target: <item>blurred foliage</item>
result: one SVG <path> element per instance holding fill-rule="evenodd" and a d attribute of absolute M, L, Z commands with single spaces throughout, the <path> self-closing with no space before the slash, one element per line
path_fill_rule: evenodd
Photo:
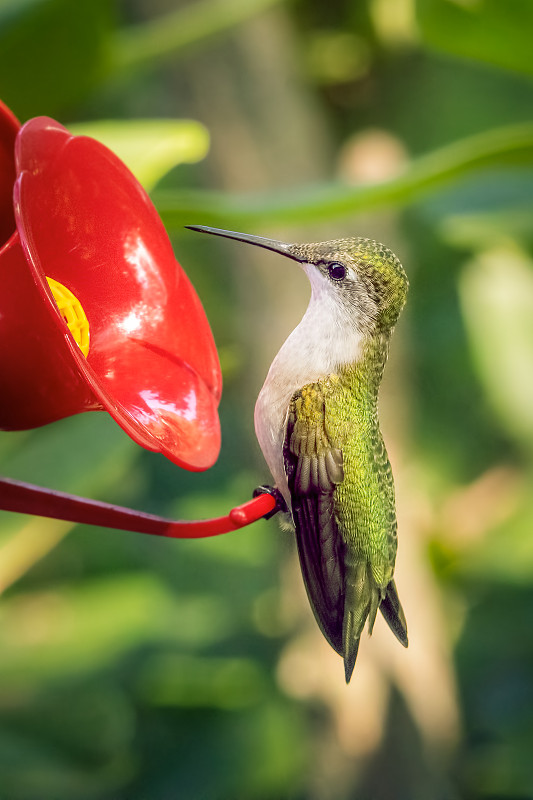
<path fill-rule="evenodd" d="M 0 97 L 23 119 L 41 114 L 52 116 L 67 108 L 71 108 L 100 82 L 107 71 L 110 54 L 110 38 L 113 25 L 113 0 L 80 0 L 74 3 L 69 0 L 3 0 L 0 9 Z"/>
<path fill-rule="evenodd" d="M 147 20 L 140 25 L 131 25 L 118 32 L 114 55 L 114 63 L 117 70 L 122 71 L 135 70 L 143 66 L 151 68 L 160 61 L 169 57 L 184 49 L 193 47 L 207 39 L 220 34 L 238 24 L 243 22 L 282 0 L 206 0 L 199 0 L 180 7 L 164 15 Z"/>
<path fill-rule="evenodd" d="M 334 238 L 353 231 L 385 240 L 400 254 L 412 281 L 408 309 L 397 331 L 382 397 L 398 488 L 400 519 L 399 585 L 410 624 L 410 651 L 380 642 L 380 629 L 363 645 L 351 687 L 343 686 L 342 665 L 319 636 L 301 589 L 291 537 L 271 522 L 213 540 L 180 542 L 4 514 L 0 515 L 0 800 L 227 798 L 524 800 L 533 797 L 533 588 L 533 93 L 532 6 L 529 0 L 363 0 L 352 2 L 249 0 L 183 2 L 136 0 L 4 0 L 0 5 L 0 95 L 22 119 L 44 113 L 115 148 L 150 190 L 205 305 L 219 346 L 226 384 L 220 410 L 224 443 L 219 463 L 206 474 L 190 474 L 139 448 L 106 415 L 86 414 L 40 430 L 0 436 L 3 474 L 177 518 L 200 518 L 225 512 L 267 478 L 251 429 L 255 363 L 264 371 L 291 313 L 278 328 L 274 318 L 295 301 L 284 273 L 245 270 L 230 247 L 179 233 L 183 222 L 217 224 L 290 239 Z"/>
<path fill-rule="evenodd" d="M 416 0 L 416 4 L 422 37 L 431 46 L 450 54 L 471 59 L 478 59 L 489 64 L 525 73 L 529 75 L 533 74 L 533 59 L 531 50 L 529 33 L 533 25 L 533 6 L 523 0 L 509 0 L 504 4 L 494 0 Z"/>
<path fill-rule="evenodd" d="M 210 223 L 228 227 L 264 222 L 282 224 L 309 223 L 347 217 L 359 212 L 409 203 L 457 178 L 464 178 L 469 172 L 489 167 L 496 168 L 507 164 L 529 165 L 533 160 L 533 125 L 523 124 L 494 130 L 465 139 L 414 160 L 399 176 L 375 184 L 352 187 L 332 183 L 322 186 L 300 187 L 287 191 L 273 191 L 265 196 L 259 194 L 235 196 L 207 191 L 202 192 L 163 190 L 154 192 L 154 200 L 166 224 L 174 228 L 182 225 L 194 215 L 201 215 Z"/>
<path fill-rule="evenodd" d="M 111 149 L 129 168 L 146 189 L 150 190 L 173 168 L 182 163 L 193 163 L 202 159 L 206 156 L 209 146 L 209 136 L 205 128 L 195 121 L 183 120 L 114 120 L 112 121 L 100 121 L 71 125 L 70 129 L 74 135 L 86 135 L 98 140 Z"/>

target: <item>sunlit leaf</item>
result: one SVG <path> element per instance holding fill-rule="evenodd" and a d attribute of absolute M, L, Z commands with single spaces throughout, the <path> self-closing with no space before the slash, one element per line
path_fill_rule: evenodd
<path fill-rule="evenodd" d="M 127 165 L 148 191 L 171 169 L 181 163 L 194 163 L 205 157 L 209 147 L 209 136 L 205 127 L 199 123 L 191 120 L 151 119 L 147 120 L 132 119 L 91 122 L 67 126 L 74 134 L 90 136 L 105 144 Z"/>
<path fill-rule="evenodd" d="M 533 209 L 507 207 L 499 212 L 464 214 L 453 215 L 443 220 L 440 227 L 444 238 L 456 247 L 471 248 L 477 250 L 515 240 L 529 242 L 533 241 Z"/>
<path fill-rule="evenodd" d="M 511 244 L 484 252 L 467 266 L 460 282 L 460 294 L 464 317 L 479 375 L 491 402 L 507 432 L 523 447 L 533 448 L 533 265 L 527 256 Z"/>
<path fill-rule="evenodd" d="M 153 199 L 165 223 L 174 228 L 196 221 L 228 228 L 255 223 L 303 224 L 343 217 L 385 207 L 407 205 L 442 187 L 464 179 L 471 173 L 479 170 L 531 164 L 533 160 L 533 123 L 523 123 L 488 131 L 454 142 L 417 158 L 398 176 L 383 182 L 350 186 L 340 183 L 330 183 L 272 192 L 240 195 L 212 191 L 170 190 L 156 190 Z"/>

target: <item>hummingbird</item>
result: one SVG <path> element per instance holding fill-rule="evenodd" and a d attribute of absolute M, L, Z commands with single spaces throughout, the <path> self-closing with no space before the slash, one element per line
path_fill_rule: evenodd
<path fill-rule="evenodd" d="M 289 244 L 258 236 L 203 226 L 186 226 L 193 230 L 228 238 L 274 251 L 301 265 L 311 284 L 311 296 L 306 313 L 275 356 L 255 405 L 254 421 L 257 438 L 278 490 L 283 497 L 295 529 L 300 564 L 308 598 L 318 624 L 327 641 L 344 660 L 346 684 L 351 680 L 365 623 L 371 634 L 378 609 L 401 644 L 408 646 L 407 625 L 394 580 L 394 570 L 397 547 L 397 526 L 393 475 L 378 420 L 378 392 L 388 354 L 390 338 L 406 299 L 409 282 L 398 258 L 384 245 L 366 238 L 347 238 L 318 243 Z"/>

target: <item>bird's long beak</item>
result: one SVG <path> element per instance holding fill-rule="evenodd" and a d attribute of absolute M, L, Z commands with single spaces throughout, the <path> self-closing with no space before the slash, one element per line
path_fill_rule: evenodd
<path fill-rule="evenodd" d="M 286 256 L 299 262 L 303 260 L 291 251 L 294 245 L 281 242 L 275 240 L 243 233 L 236 232 L 205 226 L 195 226 L 187 225 L 186 228 L 195 231 L 223 237 L 258 246 Z"/>

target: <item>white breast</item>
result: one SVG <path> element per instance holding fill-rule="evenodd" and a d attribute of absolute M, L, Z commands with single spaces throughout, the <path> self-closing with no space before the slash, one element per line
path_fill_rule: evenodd
<path fill-rule="evenodd" d="M 283 446 L 288 408 L 293 394 L 304 386 L 336 371 L 344 364 L 353 363 L 360 357 L 362 337 L 347 312 L 339 303 L 330 285 L 312 265 L 302 265 L 311 281 L 312 293 L 308 308 L 300 323 L 289 336 L 272 363 L 256 403 L 254 419 L 257 438 L 276 485 L 282 493 L 290 509 L 290 497 L 283 462 Z"/>

